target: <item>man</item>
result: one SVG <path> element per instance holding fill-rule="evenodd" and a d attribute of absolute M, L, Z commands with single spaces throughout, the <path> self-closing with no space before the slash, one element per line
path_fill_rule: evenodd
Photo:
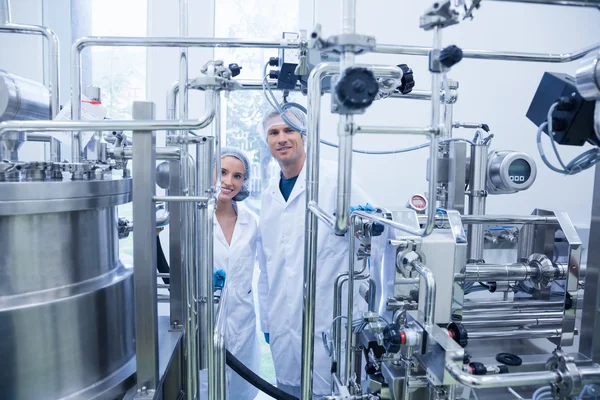
<path fill-rule="evenodd" d="M 303 136 L 286 124 L 278 112 L 274 111 L 265 115 L 262 126 L 269 150 L 280 166 L 281 172 L 262 195 L 259 229 L 262 243 L 258 246 L 260 269 L 260 275 L 258 284 L 261 327 L 267 341 L 271 347 L 278 387 L 299 398 L 301 394 L 301 384 L 304 246 L 306 201 L 306 155 Z M 333 286 L 337 275 L 348 270 L 349 241 L 347 235 L 343 237 L 337 236 L 326 225 L 319 223 L 318 238 L 313 391 L 315 398 L 331 394 L 330 381 L 331 362 L 321 341 L 321 333 L 330 330 L 333 317 Z M 335 214 L 337 189 L 337 165 L 321 162 L 318 205 L 331 215 Z M 286 112 L 286 119 L 303 130 L 306 126 L 306 115 L 299 110 L 291 109 Z M 353 204 L 368 202 L 366 196 L 357 186 L 353 185 L 352 198 Z M 366 309 L 364 302 L 357 292 L 355 296 L 355 318 Z"/>

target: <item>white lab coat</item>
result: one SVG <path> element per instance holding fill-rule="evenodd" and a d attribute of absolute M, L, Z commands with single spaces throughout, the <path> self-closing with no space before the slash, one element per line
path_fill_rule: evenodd
<path fill-rule="evenodd" d="M 301 378 L 301 363 L 303 300 L 304 240 L 305 235 L 306 185 L 306 174 L 303 168 L 287 201 L 283 197 L 279 188 L 279 177 L 273 180 L 269 188 L 263 193 L 259 226 L 262 243 L 259 247 L 260 276 L 258 284 L 261 330 L 270 334 L 270 343 L 277 381 L 286 385 L 299 386 Z M 317 395 L 331 395 L 330 382 L 331 361 L 322 344 L 321 333 L 330 330 L 333 314 L 333 294 L 335 278 L 341 273 L 348 271 L 349 236 L 336 236 L 330 228 L 320 222 L 318 228 L 318 241 L 315 322 L 313 392 Z M 335 214 L 337 190 L 337 166 L 329 162 L 321 162 L 318 205 L 331 215 Z M 362 190 L 353 183 L 351 204 L 364 204 L 368 199 Z M 366 304 L 358 294 L 358 282 L 355 286 L 355 318 L 366 309 Z M 347 303 L 344 296 L 343 305 L 344 311 Z"/>
<path fill-rule="evenodd" d="M 226 331 L 225 336 L 227 349 L 238 359 L 249 368 L 258 374 L 260 366 L 260 360 L 259 347 L 256 334 L 256 319 L 252 289 L 252 281 L 257 245 L 258 231 L 256 219 L 244 206 L 237 204 L 238 215 L 230 246 L 227 242 L 220 225 L 215 218 L 214 263 L 214 270 L 222 269 L 226 272 L 227 298 L 227 308 Z M 227 398 L 241 400 L 253 400 L 257 394 L 258 390 L 248 383 L 227 367 Z"/>

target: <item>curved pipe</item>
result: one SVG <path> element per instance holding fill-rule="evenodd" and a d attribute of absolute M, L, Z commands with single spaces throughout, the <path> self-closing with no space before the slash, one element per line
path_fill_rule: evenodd
<path fill-rule="evenodd" d="M 423 321 L 425 326 L 432 326 L 435 322 L 436 291 L 436 285 L 435 278 L 431 270 L 419 261 L 413 261 L 411 264 L 414 270 L 421 276 L 425 286 L 425 297 L 423 307 Z"/>
<path fill-rule="evenodd" d="M 58 113 L 60 109 L 60 90 L 59 86 L 60 82 L 60 51 L 59 40 L 56 34 L 50 29 L 44 26 L 17 24 L 11 23 L 9 1 L 6 0 L 2 2 L 1 16 L 3 20 L 0 24 L 0 32 L 6 32 L 16 34 L 31 34 L 44 36 L 48 43 L 48 52 L 47 65 L 49 78 L 46 85 L 48 89 L 50 98 L 50 112 L 49 119 L 53 119 Z M 49 139 L 50 161 L 60 161 L 61 154 L 60 149 L 60 142 L 54 138 Z"/>
<path fill-rule="evenodd" d="M 51 131 L 76 131 L 78 132 L 90 130 L 121 130 L 144 131 L 169 130 L 194 130 L 203 129 L 211 123 L 215 115 L 215 102 L 214 100 L 215 94 L 213 90 L 206 91 L 208 103 L 207 106 L 208 110 L 203 117 L 197 120 L 184 120 L 180 121 L 166 120 L 113 120 L 91 121 L 11 121 L 0 123 L 0 139 L 7 131 L 23 131 L 27 132 L 32 131 L 46 132 Z"/>

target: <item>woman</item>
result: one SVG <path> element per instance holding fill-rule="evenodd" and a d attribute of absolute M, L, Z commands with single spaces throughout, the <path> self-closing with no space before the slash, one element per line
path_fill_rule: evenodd
<path fill-rule="evenodd" d="M 259 349 L 256 334 L 256 320 L 252 288 L 252 282 L 256 251 L 258 232 L 256 219 L 240 202 L 249 196 L 247 185 L 250 178 L 250 163 L 243 151 L 225 146 L 221 152 L 221 189 L 218 197 L 216 210 L 214 252 L 214 271 L 221 269 L 226 272 L 227 298 L 226 347 L 235 357 L 258 374 L 260 365 Z M 227 367 L 227 393 L 229 399 L 253 400 L 259 391 Z"/>

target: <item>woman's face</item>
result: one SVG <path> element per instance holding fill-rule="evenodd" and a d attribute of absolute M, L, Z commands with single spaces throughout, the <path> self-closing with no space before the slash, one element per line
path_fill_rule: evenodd
<path fill-rule="evenodd" d="M 237 158 L 230 156 L 224 156 L 221 160 L 221 190 L 219 194 L 219 200 L 231 200 L 240 192 L 243 183 L 245 170 L 242 162 Z"/>

